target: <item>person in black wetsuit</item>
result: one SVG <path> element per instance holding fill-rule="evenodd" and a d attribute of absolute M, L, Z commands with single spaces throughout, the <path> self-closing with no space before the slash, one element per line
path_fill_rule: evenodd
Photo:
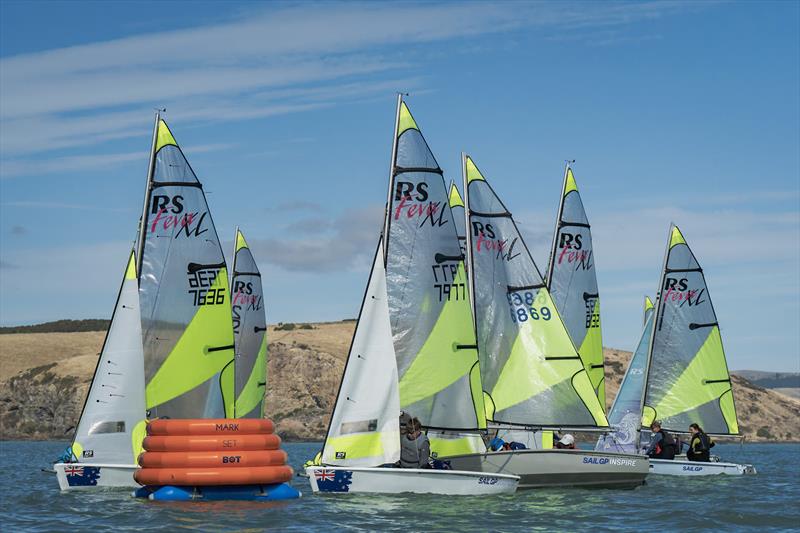
<path fill-rule="evenodd" d="M 715 445 L 711 438 L 706 434 L 698 424 L 692 423 L 689 428 L 692 435 L 690 441 L 687 453 L 687 459 L 691 461 L 706 462 L 710 462 L 710 449 Z"/>
<path fill-rule="evenodd" d="M 650 441 L 644 453 L 651 458 L 658 459 L 666 459 L 670 460 L 674 459 L 676 452 L 675 440 L 673 436 L 662 428 L 660 421 L 654 421 L 651 425 L 651 431 L 652 433 Z"/>

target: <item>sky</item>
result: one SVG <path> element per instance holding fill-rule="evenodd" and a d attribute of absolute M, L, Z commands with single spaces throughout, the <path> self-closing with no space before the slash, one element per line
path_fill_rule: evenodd
<path fill-rule="evenodd" d="M 546 267 L 566 160 L 570 159 L 592 227 L 606 346 L 632 350 L 640 335 L 642 298 L 656 291 L 670 221 L 678 224 L 705 270 L 731 368 L 800 372 L 800 2 L 576 2 L 496 3 L 21 2 L 0 2 L 0 324 L 9 325 L 110 316 L 141 211 L 154 108 L 166 108 L 165 118 L 204 187 L 218 233 L 229 255 L 236 224 L 242 228 L 263 273 L 269 322 L 331 321 L 357 316 L 385 204 L 397 90 L 408 93 L 407 102 L 447 178 L 460 180 L 460 152 L 469 152 L 514 215 L 542 271 Z"/>

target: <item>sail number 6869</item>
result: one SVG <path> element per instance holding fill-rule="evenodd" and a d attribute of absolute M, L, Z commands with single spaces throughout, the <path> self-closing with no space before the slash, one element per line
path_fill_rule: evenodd
<path fill-rule="evenodd" d="M 510 308 L 511 317 L 513 322 L 525 322 L 529 320 L 549 320 L 552 316 L 550 309 L 546 306 L 542 306 L 538 308 L 533 305 L 535 298 L 534 294 L 526 291 L 522 296 L 518 292 L 507 294 L 508 301 Z"/>

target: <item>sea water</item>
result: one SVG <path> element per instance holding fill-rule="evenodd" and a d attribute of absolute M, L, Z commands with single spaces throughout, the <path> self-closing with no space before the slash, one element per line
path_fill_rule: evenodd
<path fill-rule="evenodd" d="M 344 529 L 355 531 L 567 531 L 616 530 L 642 531 L 737 530 L 797 530 L 800 526 L 800 444 L 719 444 L 713 451 L 731 462 L 747 462 L 756 465 L 759 475 L 682 478 L 667 476 L 650 476 L 644 486 L 631 490 L 561 488 L 520 491 L 514 495 L 482 497 L 453 497 L 430 495 L 313 495 L 306 479 L 298 477 L 291 483 L 304 493 L 302 499 L 286 502 L 154 502 L 131 497 L 129 489 L 60 492 L 54 474 L 40 472 L 65 449 L 67 442 L 29 442 L 7 441 L 0 443 L 0 531 L 60 531 L 161 530 L 194 529 L 208 531 L 336 531 Z M 320 443 L 286 443 L 284 447 L 296 472 L 302 472 L 301 464 L 319 450 Z"/>

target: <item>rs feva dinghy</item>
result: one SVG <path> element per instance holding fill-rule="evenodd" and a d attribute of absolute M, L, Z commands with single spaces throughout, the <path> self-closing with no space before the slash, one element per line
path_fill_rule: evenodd
<path fill-rule="evenodd" d="M 605 413 L 595 391 L 603 380 L 593 383 L 510 213 L 470 157 L 463 155 L 463 170 L 466 211 L 466 245 L 476 327 L 486 418 L 502 429 L 531 436 L 533 431 L 559 428 L 594 429 L 607 426 Z M 454 468 L 494 473 L 507 473 L 521 475 L 520 488 L 560 486 L 610 487 L 628 488 L 641 485 L 648 473 L 647 457 L 594 451 L 535 449 L 458 453 L 444 457 Z M 528 438 L 527 443 L 531 447 L 536 439 Z"/>
<path fill-rule="evenodd" d="M 467 294 L 465 270 L 442 173 L 406 104 L 398 97 L 386 215 L 334 409 L 319 463 L 305 468 L 314 493 L 431 493 L 451 495 L 483 495 L 515 492 L 520 477 L 506 474 L 420 468 L 393 468 L 400 457 L 400 420 L 401 408 L 427 427 L 433 454 L 442 449 L 473 450 L 476 433 L 463 438 L 450 433 L 463 430 L 477 432 L 486 428 L 475 340 Z"/>
<path fill-rule="evenodd" d="M 722 344 L 719 326 L 702 269 L 678 227 L 673 224 L 670 228 L 656 306 L 646 298 L 644 329 L 609 415 L 613 431 L 599 440 L 596 449 L 636 454 L 643 432 L 655 420 L 659 420 L 664 430 L 677 434 L 686 433 L 692 423 L 698 424 L 709 435 L 725 437 L 738 436 L 739 430 L 730 377 Z M 722 462 L 706 462 L 688 461 L 682 456 L 674 460 L 650 459 L 650 469 L 653 474 L 693 476 L 756 474 L 754 465 Z"/>

